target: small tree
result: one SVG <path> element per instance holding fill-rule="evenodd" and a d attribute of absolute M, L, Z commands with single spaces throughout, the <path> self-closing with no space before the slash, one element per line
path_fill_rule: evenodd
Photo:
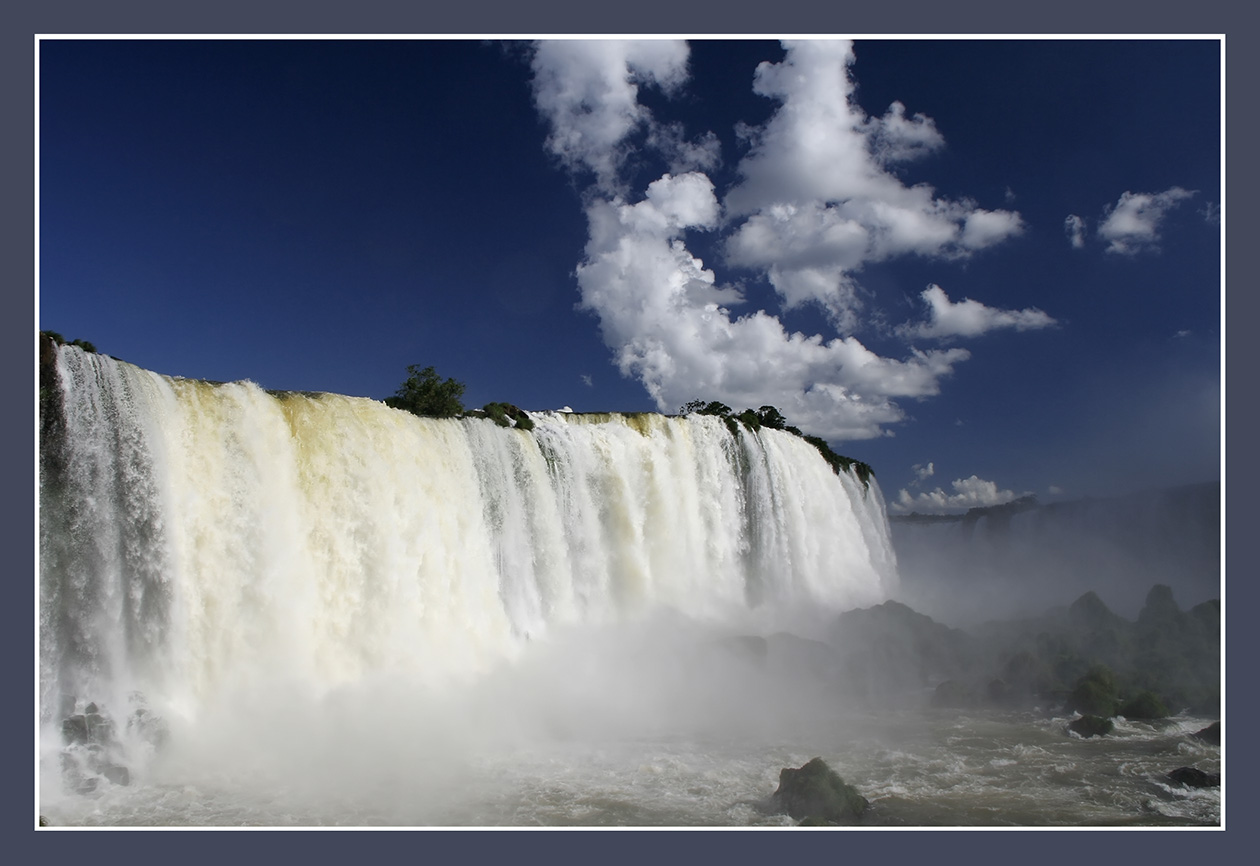
<path fill-rule="evenodd" d="M 415 364 L 407 368 L 410 375 L 393 396 L 385 399 L 385 404 L 393 408 L 404 410 L 419 416 L 445 418 L 460 416 L 465 411 L 461 399 L 465 388 L 464 384 L 452 378 L 442 380 L 432 366 L 421 369 Z"/>

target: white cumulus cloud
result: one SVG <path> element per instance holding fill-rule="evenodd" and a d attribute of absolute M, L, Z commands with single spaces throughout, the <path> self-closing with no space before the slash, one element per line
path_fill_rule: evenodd
<path fill-rule="evenodd" d="M 571 171 L 587 170 L 595 174 L 597 186 L 608 191 L 616 188 L 619 170 L 627 152 L 626 139 L 631 133 L 650 124 L 652 115 L 638 100 L 639 84 L 651 84 L 670 92 L 682 84 L 687 76 L 688 49 L 684 42 L 671 40 L 620 41 L 614 40 L 558 40 L 537 43 L 533 59 L 535 105 L 552 126 L 546 146 Z"/>
<path fill-rule="evenodd" d="M 1107 252 L 1126 255 L 1134 255 L 1141 252 L 1157 250 L 1160 238 L 1159 229 L 1166 215 L 1182 201 L 1193 196 L 1195 192 L 1175 186 L 1161 193 L 1135 193 L 1128 191 L 1123 193 L 1117 203 L 1106 207 L 1103 220 L 1098 229 L 1098 236 L 1108 242 Z"/>
<path fill-rule="evenodd" d="M 906 186 L 888 167 L 935 152 L 945 143 L 933 121 L 894 102 L 882 117 L 867 117 L 853 101 L 852 48 L 848 42 L 812 41 L 787 44 L 783 63 L 762 63 L 752 76 L 754 90 L 780 104 L 767 124 L 735 131 L 750 147 L 725 198 L 705 173 L 718 164 L 719 142 L 711 132 L 689 139 L 681 126 L 656 119 L 639 102 L 639 87 L 656 85 L 668 96 L 683 92 L 689 59 L 684 42 L 541 42 L 532 54 L 535 104 L 550 128 L 546 146 L 575 177 L 588 183 L 583 200 L 590 235 L 576 272 L 582 308 L 594 312 L 621 374 L 639 379 L 662 412 L 696 398 L 720 400 L 736 408 L 773 404 L 802 429 L 834 441 L 876 437 L 907 416 L 899 401 L 939 394 L 941 380 L 970 356 L 965 348 L 910 350 L 903 358 L 881 357 L 853 336 L 861 307 L 854 275 L 867 263 L 906 254 L 962 259 L 1022 231 L 1019 214 L 936 197 L 928 185 Z M 789 331 L 779 318 L 763 309 L 740 311 L 746 297 L 738 283 L 723 282 L 687 245 L 690 235 L 714 232 L 725 262 L 766 274 L 787 309 L 816 301 L 828 312 L 838 336 Z M 650 155 L 669 170 L 642 190 L 632 189 L 628 178 Z"/>
<path fill-rule="evenodd" d="M 1006 310 L 989 307 L 977 301 L 965 298 L 954 304 L 941 287 L 932 284 L 920 295 L 929 307 L 929 318 L 927 322 L 899 326 L 898 332 L 905 336 L 942 339 L 961 336 L 974 337 L 993 330 L 1012 328 L 1020 331 L 1050 327 L 1056 324 L 1054 319 L 1039 309 Z"/>
<path fill-rule="evenodd" d="M 788 332 L 779 320 L 761 310 L 735 318 L 726 305 L 741 300 L 738 291 L 717 285 L 714 272 L 688 251 L 681 237 L 686 229 L 710 226 L 718 210 L 711 183 L 704 175 L 695 173 L 675 177 L 666 175 L 652 183 L 645 198 L 634 205 L 619 199 L 596 199 L 586 208 L 591 235 L 577 273 L 583 307 L 595 311 L 621 373 L 638 377 L 663 412 L 702 394 L 738 407 L 774 404 L 802 428 L 832 439 L 860 439 L 880 435 L 882 426 L 905 417 L 893 398 L 931 396 L 939 392 L 939 380 L 970 355 L 966 350 L 914 351 L 904 361 L 880 357 L 852 337 L 831 339 Z"/>
<path fill-rule="evenodd" d="M 763 271 L 789 308 L 813 301 L 821 304 L 841 331 L 852 331 L 858 310 L 852 275 L 865 264 L 908 254 L 961 259 L 1023 232 L 1023 221 L 1017 212 L 979 208 L 973 201 L 940 199 L 926 183 L 909 186 L 888 170 L 891 164 L 928 155 L 945 145 L 932 120 L 918 113 L 907 118 L 905 105 L 895 101 L 882 118 L 868 117 L 854 99 L 855 83 L 849 71 L 855 60 L 851 42 L 811 40 L 785 43 L 787 54 L 781 63 L 760 63 L 754 77 L 754 91 L 781 104 L 763 128 L 743 131 L 753 146 L 738 168 L 742 179 L 723 200 L 729 215 L 739 221 L 726 247 L 731 263 Z"/>
<path fill-rule="evenodd" d="M 934 490 L 913 495 L 906 489 L 901 489 L 896 500 L 891 506 L 894 510 L 904 513 L 914 512 L 933 514 L 954 513 L 972 508 L 999 505 L 1012 501 L 1029 493 L 1017 494 L 1010 490 L 999 490 L 996 482 L 981 479 L 974 474 L 968 478 L 954 480 L 951 484 L 954 493 L 947 493 L 939 487 Z"/>

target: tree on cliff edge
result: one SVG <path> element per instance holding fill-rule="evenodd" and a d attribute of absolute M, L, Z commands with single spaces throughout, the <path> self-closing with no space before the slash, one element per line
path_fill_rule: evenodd
<path fill-rule="evenodd" d="M 405 410 L 419 416 L 445 418 L 460 416 L 465 411 L 461 399 L 465 388 L 464 384 L 452 378 L 442 380 L 432 366 L 421 369 L 415 364 L 407 368 L 410 376 L 398 389 L 394 396 L 385 399 L 385 404 L 393 408 Z"/>

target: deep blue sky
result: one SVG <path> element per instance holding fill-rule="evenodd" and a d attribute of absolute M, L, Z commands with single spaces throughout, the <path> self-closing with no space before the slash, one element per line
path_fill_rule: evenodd
<path fill-rule="evenodd" d="M 771 401 L 801 425 L 831 434 L 842 425 L 812 388 L 793 398 L 795 349 L 764 335 L 734 341 L 732 356 L 673 331 L 674 319 L 638 315 L 652 273 L 634 270 L 672 240 L 713 271 L 721 313 L 733 323 L 762 309 L 788 332 L 854 340 L 877 360 L 911 364 L 920 352 L 953 359 L 911 390 L 890 384 L 888 369 L 860 375 L 836 366 L 837 408 L 853 393 L 876 413 L 860 433 L 832 437 L 837 449 L 872 464 L 889 500 L 929 510 L 928 492 L 958 509 L 1032 491 L 1045 502 L 1219 477 L 1220 247 L 1220 51 L 1216 40 L 859 41 L 852 47 L 850 117 L 866 118 L 864 153 L 910 144 L 925 127 L 897 126 L 887 113 L 894 101 L 931 122 L 918 158 L 880 162 L 878 191 L 849 194 L 839 137 L 822 124 L 826 101 L 792 102 L 827 76 L 776 42 L 700 41 L 664 60 L 613 48 L 579 57 L 474 41 L 43 40 L 39 60 L 39 326 L 163 374 L 385 398 L 417 363 L 466 382 L 469 407 L 500 399 L 529 408 L 658 410 L 644 382 L 654 382 L 668 412 L 692 397 L 722 399 L 738 409 Z M 926 228 L 896 250 L 876 239 L 861 254 L 819 242 L 802 222 L 779 222 L 773 242 L 737 250 L 732 237 L 757 220 L 784 212 L 838 215 L 882 238 L 868 214 L 917 186 L 960 233 L 968 212 L 990 212 L 1002 227 L 984 243 L 929 242 Z M 672 177 L 707 178 L 722 214 L 709 224 L 624 232 L 620 247 L 591 245 L 587 208 L 643 205 L 648 185 L 672 168 Z M 634 123 L 606 146 L 588 136 L 555 143 L 613 103 L 545 110 L 544 99 L 591 80 L 614 55 L 637 69 Z M 830 317 L 816 300 L 785 308 L 781 251 L 844 282 Z M 953 305 L 974 299 L 986 332 L 931 331 L 924 290 L 938 284 Z M 653 360 L 619 370 L 615 358 L 631 336 L 657 348 Z M 754 93 L 754 72 L 763 61 L 783 72 L 779 96 Z M 785 125 L 791 103 L 801 130 L 819 132 L 807 165 Z M 706 156 L 678 162 L 677 144 L 709 141 Z M 660 200 L 695 205 L 703 191 L 679 187 Z M 1082 219 L 1081 246 L 1074 247 L 1064 226 L 1070 214 Z M 1106 217 L 1136 215 L 1107 237 Z M 802 381 L 826 384 L 821 360 Z M 730 373 L 742 359 L 760 376 Z M 677 122 L 674 150 L 659 143 Z M 758 172 L 774 180 L 748 193 Z M 773 198 L 797 181 L 796 198 Z"/>

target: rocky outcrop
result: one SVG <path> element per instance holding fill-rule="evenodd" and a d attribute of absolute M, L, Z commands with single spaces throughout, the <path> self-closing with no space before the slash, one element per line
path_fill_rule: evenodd
<path fill-rule="evenodd" d="M 1076 712 L 1089 716 L 1109 717 L 1115 715 L 1120 704 L 1115 677 L 1109 669 L 1102 665 L 1095 665 L 1077 680 L 1065 703 L 1065 709 L 1069 712 Z"/>
<path fill-rule="evenodd" d="M 1131 720 L 1153 720 L 1167 718 L 1170 714 L 1167 707 L 1157 694 L 1148 690 L 1144 690 L 1122 704 L 1119 709 L 1119 715 Z"/>
<path fill-rule="evenodd" d="M 1207 727 L 1195 732 L 1192 736 L 1202 741 L 1219 746 L 1221 743 L 1221 722 L 1217 721 Z"/>
<path fill-rule="evenodd" d="M 850 824 L 856 822 L 870 804 L 856 789 L 849 785 L 820 758 L 816 757 L 799 768 L 783 768 L 780 773 L 780 783 L 771 800 L 774 808 L 789 815 L 803 824 Z"/>
<path fill-rule="evenodd" d="M 1188 787 L 1200 788 L 1211 787 L 1219 787 L 1221 780 L 1220 774 L 1210 773 L 1191 767 L 1179 767 L 1166 775 L 1169 780 Z"/>
<path fill-rule="evenodd" d="M 1083 715 L 1068 724 L 1068 730 L 1086 739 L 1096 736 L 1106 736 L 1114 730 L 1114 724 L 1110 719 L 1095 715 Z"/>
<path fill-rule="evenodd" d="M 975 640 L 965 632 L 948 627 L 894 600 L 868 608 L 843 612 L 837 619 L 831 633 L 831 641 L 844 655 L 844 677 L 853 693 L 869 698 L 878 698 L 901 693 L 914 692 L 945 680 L 965 680 L 974 670 L 977 658 Z"/>
<path fill-rule="evenodd" d="M 94 702 L 87 703 L 79 713 L 74 711 L 77 703 L 74 697 L 66 695 L 62 701 L 62 710 L 69 713 L 61 721 L 62 751 L 60 757 L 63 779 L 67 788 L 81 794 L 97 791 L 102 779 L 114 785 L 129 786 L 131 773 L 127 765 L 127 750 L 112 717 Z M 134 692 L 131 697 L 132 711 L 126 723 L 126 736 L 133 746 L 143 744 L 158 749 L 167 741 L 168 729 L 164 720 L 149 709 L 142 694 Z"/>
<path fill-rule="evenodd" d="M 81 712 L 70 715 L 62 720 L 61 731 L 64 747 L 60 757 L 63 777 L 67 787 L 79 793 L 91 793 L 97 789 L 102 778 L 116 785 L 129 785 L 130 772 L 121 761 L 122 746 L 116 735 L 113 720 L 104 713 L 96 703 L 90 701 Z"/>

